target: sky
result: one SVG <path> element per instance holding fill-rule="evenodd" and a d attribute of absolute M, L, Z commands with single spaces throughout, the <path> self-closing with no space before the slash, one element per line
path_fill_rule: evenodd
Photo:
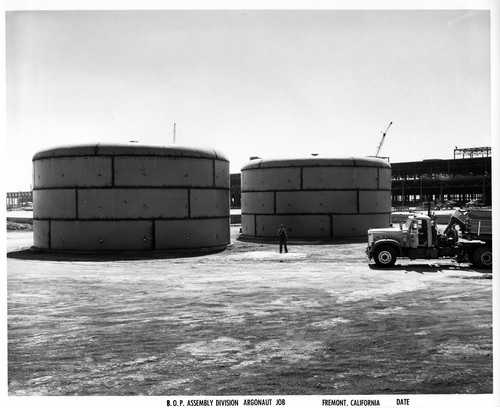
<path fill-rule="evenodd" d="M 231 173 L 238 173 L 251 157 L 304 157 L 316 153 L 323 157 L 366 156 L 375 155 L 384 131 L 392 123 L 380 152 L 393 163 L 438 158 L 453 158 L 454 147 L 492 146 L 492 98 L 490 33 L 491 10 L 453 9 L 436 10 L 250 9 L 191 9 L 187 10 L 82 11 L 68 10 L 8 10 L 5 17 L 6 91 L 6 191 L 28 191 L 31 187 L 32 157 L 39 150 L 66 144 L 138 141 L 147 144 L 169 145 L 173 143 L 173 128 L 176 123 L 176 144 L 214 148 L 229 158 Z"/>

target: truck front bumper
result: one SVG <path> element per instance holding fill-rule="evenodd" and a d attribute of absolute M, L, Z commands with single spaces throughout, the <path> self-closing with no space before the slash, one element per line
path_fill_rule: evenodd
<path fill-rule="evenodd" d="M 371 248 L 368 246 L 367 245 L 365 252 L 369 260 L 373 259 L 372 258 L 372 255 Z"/>

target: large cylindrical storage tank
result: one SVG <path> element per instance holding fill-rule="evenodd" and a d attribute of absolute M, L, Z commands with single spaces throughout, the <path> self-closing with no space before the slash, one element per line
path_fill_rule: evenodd
<path fill-rule="evenodd" d="M 58 147 L 38 152 L 33 158 L 33 211 L 34 247 L 42 249 L 80 251 L 216 250 L 225 248 L 230 242 L 230 215 L 229 162 L 225 156 L 215 150 L 174 146 L 153 146 L 132 143 L 128 144 L 99 144 Z"/>
<path fill-rule="evenodd" d="M 386 227 L 390 224 L 391 204 L 391 167 L 387 161 L 375 158 L 326 158 L 312 157 L 310 158 L 266 160 L 262 159 L 253 160 L 242 168 L 242 235 L 246 238 L 264 238 L 275 237 L 281 223 L 287 228 L 289 239 L 315 239 L 326 240 L 344 237 L 363 237 L 370 227 Z"/>

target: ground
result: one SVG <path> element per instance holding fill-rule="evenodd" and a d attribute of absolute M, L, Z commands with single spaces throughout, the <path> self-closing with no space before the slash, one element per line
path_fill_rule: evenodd
<path fill-rule="evenodd" d="M 242 242 L 237 239 L 238 227 L 232 227 L 233 245 L 223 252 L 193 257 L 124 260 L 46 257 L 42 260 L 19 256 L 19 251 L 32 245 L 32 231 L 7 232 L 8 266 L 8 390 L 11 396 L 36 395 L 276 395 L 465 394 L 492 393 L 492 274 L 449 260 L 436 262 L 400 260 L 390 270 L 378 269 L 365 258 L 365 241 L 322 245 L 290 245 L 290 253 L 280 255 L 276 244 Z"/>

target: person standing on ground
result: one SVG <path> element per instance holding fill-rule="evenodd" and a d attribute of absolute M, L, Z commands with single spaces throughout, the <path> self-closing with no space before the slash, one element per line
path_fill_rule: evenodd
<path fill-rule="evenodd" d="M 279 250 L 281 254 L 282 252 L 283 246 L 285 250 L 285 253 L 288 253 L 287 244 L 287 235 L 286 228 L 281 224 L 277 234 L 279 238 Z"/>

